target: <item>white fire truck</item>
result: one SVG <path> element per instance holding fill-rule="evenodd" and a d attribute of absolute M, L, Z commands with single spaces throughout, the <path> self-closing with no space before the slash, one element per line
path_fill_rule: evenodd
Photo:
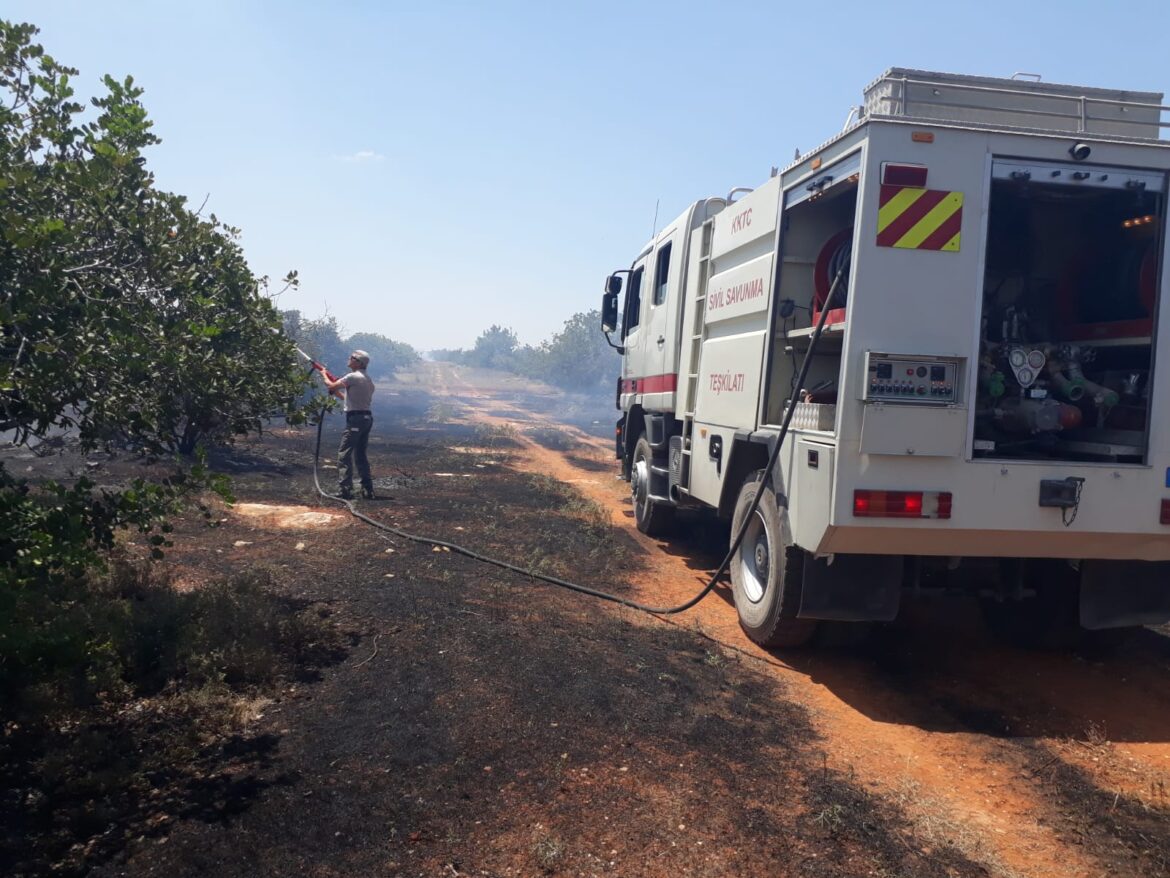
<path fill-rule="evenodd" d="M 1004 79 L 891 69 L 868 86 L 844 131 L 754 188 L 695 202 L 606 283 L 602 326 L 622 355 L 616 449 L 631 490 L 639 529 L 662 535 L 680 509 L 710 509 L 746 533 L 730 564 L 734 598 L 743 629 L 761 645 L 796 646 L 810 639 L 818 620 L 891 620 L 905 591 L 939 584 L 980 594 L 993 628 L 1018 638 L 1161 623 L 1170 617 L 1170 321 L 1159 315 L 1167 287 L 1166 209 L 1170 143 L 1161 139 L 1163 94 L 1073 87 L 1020 78 Z"/>

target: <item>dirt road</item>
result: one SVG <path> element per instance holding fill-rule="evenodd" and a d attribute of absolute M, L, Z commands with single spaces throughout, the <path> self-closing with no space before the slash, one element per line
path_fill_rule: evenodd
<path fill-rule="evenodd" d="M 857 778 L 879 798 L 898 803 L 926 838 L 952 844 L 995 874 L 1077 878 L 1107 874 L 1162 874 L 1170 865 L 1167 785 L 1170 775 L 1170 644 L 1163 632 L 1144 632 L 1118 656 L 1094 661 L 1068 654 L 1039 654 L 1004 648 L 984 633 L 973 608 L 953 599 L 913 608 L 902 624 L 850 649 L 820 648 L 800 653 L 769 653 L 753 645 L 740 630 L 725 587 L 687 615 L 656 623 L 693 627 L 720 644 L 748 656 L 781 684 L 788 697 L 808 710 L 828 765 Z M 614 478 L 612 442 L 559 421 L 557 412 L 538 412 L 513 392 L 496 393 L 476 382 L 472 372 L 445 364 L 433 364 L 433 385 L 469 422 L 515 427 L 525 450 L 513 456 L 513 465 L 569 483 L 604 508 L 643 550 L 647 563 L 632 579 L 638 600 L 662 606 L 681 602 L 700 588 L 717 562 L 718 547 L 694 538 L 665 543 L 642 536 L 634 527 L 627 486 Z M 542 429 L 565 430 L 574 447 L 559 450 L 539 441 Z"/>

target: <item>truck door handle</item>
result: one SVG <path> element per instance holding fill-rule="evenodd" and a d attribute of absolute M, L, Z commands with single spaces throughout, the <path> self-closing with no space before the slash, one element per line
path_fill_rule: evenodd
<path fill-rule="evenodd" d="M 657 345 L 660 347 L 664 346 L 665 340 L 664 336 L 660 335 L 657 339 Z"/>

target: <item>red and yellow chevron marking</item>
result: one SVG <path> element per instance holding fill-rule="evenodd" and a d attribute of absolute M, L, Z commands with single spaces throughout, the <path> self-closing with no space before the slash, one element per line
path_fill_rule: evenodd
<path fill-rule="evenodd" d="M 963 193 L 883 184 L 880 188 L 877 246 L 911 249 L 938 250 L 957 252 L 960 248 L 960 231 L 962 216 Z"/>

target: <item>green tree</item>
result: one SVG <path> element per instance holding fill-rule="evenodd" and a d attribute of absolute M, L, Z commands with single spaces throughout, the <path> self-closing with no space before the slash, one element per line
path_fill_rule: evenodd
<path fill-rule="evenodd" d="M 538 346 L 524 345 L 514 351 L 511 358 L 512 370 L 519 374 L 545 382 L 549 382 L 548 349 L 548 343 L 546 342 Z"/>
<path fill-rule="evenodd" d="M 426 355 L 433 361 L 459 363 L 466 362 L 467 352 L 461 348 L 454 349 L 440 348 L 426 352 Z"/>
<path fill-rule="evenodd" d="M 371 355 L 371 369 L 374 374 L 389 375 L 399 368 L 411 365 L 420 359 L 416 350 L 406 343 L 395 341 L 383 335 L 369 332 L 360 332 L 352 335 L 345 341 L 349 350 L 358 349 L 364 350 Z"/>
<path fill-rule="evenodd" d="M 350 350 L 340 335 L 338 323 L 335 317 L 331 316 L 308 320 L 302 319 L 299 312 L 284 312 L 286 332 L 300 349 L 323 364 L 335 374 L 339 374 L 344 370 Z M 295 319 L 289 316 L 295 314 Z"/>
<path fill-rule="evenodd" d="M 91 101 L 91 112 L 75 99 L 71 82 L 77 71 L 57 63 L 33 42 L 36 27 L 0 21 L 0 428 L 25 444 L 59 430 L 70 431 L 87 450 L 116 439 L 132 443 L 152 453 L 192 452 L 201 441 L 222 441 L 260 428 L 263 418 L 283 408 L 306 384 L 279 315 L 266 295 L 267 281 L 252 276 L 240 249 L 236 230 L 189 208 L 184 198 L 157 189 L 142 150 L 157 142 L 133 79 L 104 78 L 105 92 Z M 186 471 L 110 491 L 81 479 L 72 484 L 35 487 L 0 468 L 0 689 L 41 669 L 80 667 L 78 656 L 91 655 L 98 635 L 57 625 L 87 599 L 86 574 L 101 564 L 119 527 L 142 530 L 156 555 L 169 543 L 167 517 L 192 487 L 225 487 L 197 463 Z"/>
<path fill-rule="evenodd" d="M 600 330 L 600 311 L 593 311 L 576 313 L 566 321 L 561 331 L 538 346 L 519 345 L 514 331 L 494 325 L 479 335 L 472 350 L 437 350 L 429 353 L 433 359 L 506 370 L 571 390 L 586 392 L 610 389 L 619 367 L 618 361 Z"/>
<path fill-rule="evenodd" d="M 474 348 L 467 355 L 467 362 L 471 365 L 487 368 L 510 370 L 514 368 L 514 354 L 518 345 L 517 336 L 512 329 L 493 325 L 477 338 Z"/>
<path fill-rule="evenodd" d="M 563 328 L 545 347 L 545 365 L 547 372 L 544 380 L 564 388 L 586 391 L 610 387 L 619 369 L 619 362 L 600 330 L 601 316 L 598 310 L 575 314 L 566 321 Z"/>
<path fill-rule="evenodd" d="M 302 381 L 276 311 L 245 263 L 234 229 L 188 209 L 184 198 L 157 190 L 141 151 L 157 142 L 132 79 L 104 78 L 106 93 L 92 101 L 98 116 L 87 121 L 70 83 L 76 71 L 58 64 L 33 42 L 34 26 L 0 24 L 0 242 L 0 288 L 8 292 L 0 304 L 0 429 L 15 431 L 20 442 L 58 428 L 74 430 L 86 447 L 120 436 L 157 452 L 180 450 L 189 453 L 201 438 L 220 440 L 258 427 L 260 419 L 290 397 Z"/>

